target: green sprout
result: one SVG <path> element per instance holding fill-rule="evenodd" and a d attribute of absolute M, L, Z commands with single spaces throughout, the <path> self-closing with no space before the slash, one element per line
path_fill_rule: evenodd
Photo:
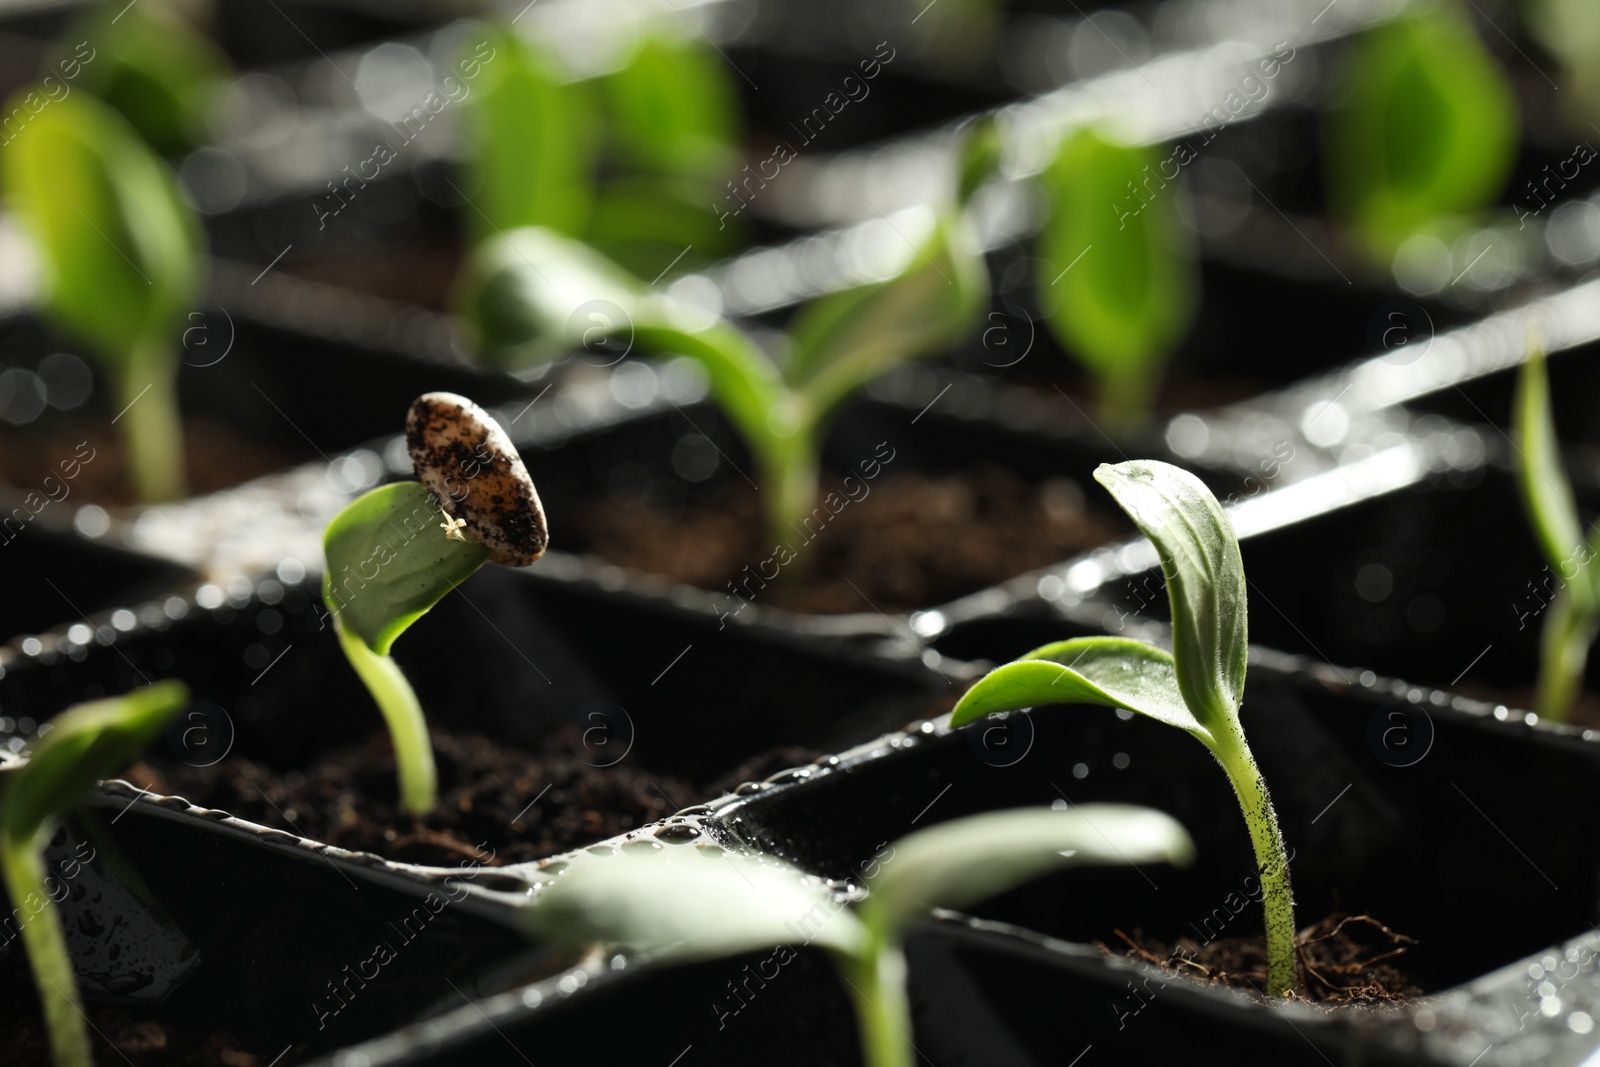
<path fill-rule="evenodd" d="M 16 913 L 32 912 L 19 929 L 39 993 L 54 1060 L 58 1067 L 92 1067 L 93 1061 L 73 965 L 41 856 L 61 816 L 104 777 L 119 771 L 138 756 L 188 702 L 188 689 L 178 681 L 162 681 L 119 697 L 73 706 L 43 726 L 26 763 L 0 777 L 0 872 Z"/>
<path fill-rule="evenodd" d="M 1586 537 L 1578 515 L 1572 488 L 1562 467 L 1560 449 L 1553 424 L 1544 352 L 1539 341 L 1531 338 L 1527 358 L 1520 371 L 1513 409 L 1513 433 L 1517 455 L 1517 483 L 1540 550 L 1561 584 L 1547 606 L 1549 613 L 1542 628 L 1535 710 L 1540 717 L 1559 722 L 1567 719 L 1582 682 L 1589 651 L 1600 632 L 1600 569 L 1591 565 L 1600 549 L 1600 531 L 1593 531 Z"/>
<path fill-rule="evenodd" d="M 1121 143 L 1102 132 L 1085 127 L 1065 140 L 1041 178 L 1052 210 L 1042 237 L 1036 284 L 1049 329 L 1094 378 L 1097 406 L 1112 433 L 1135 431 L 1147 421 L 1160 386 L 1164 365 L 1187 333 L 1196 309 L 1199 280 L 1191 235 L 1179 216 L 1174 175 L 1163 176 L 1162 165 L 1173 162 L 1154 149 Z"/>
<path fill-rule="evenodd" d="M 1479 40 L 1470 22 L 1455 3 L 1438 3 L 1366 30 L 1345 54 L 1337 81 L 1343 103 L 1326 114 L 1323 137 L 1330 210 L 1373 255 L 1385 260 L 1412 236 L 1449 227 L 1490 204 L 1507 180 L 1515 155 L 1518 132 L 1517 102 L 1507 77 Z"/>
<path fill-rule="evenodd" d="M 126 465 L 140 498 L 148 503 L 180 498 L 185 486 L 181 423 L 177 405 L 175 336 L 199 288 L 203 238 L 198 221 L 169 171 L 116 112 L 88 96 L 71 96 L 52 103 L 33 114 L 5 149 L 0 165 L 10 205 L 21 217 L 40 253 L 46 316 L 88 344 L 109 381 L 126 453 Z M 24 106 L 20 95 L 5 105 L 7 115 Z"/>
<path fill-rule="evenodd" d="M 82 64 L 78 86 L 118 110 L 149 145 L 170 158 L 191 150 L 208 141 L 207 124 L 212 105 L 222 94 L 233 67 L 225 53 L 183 16 L 169 6 L 146 3 L 128 7 L 114 3 L 98 7 L 72 25 L 64 36 L 63 47 L 85 44 L 90 50 L 88 57 L 72 53 Z"/>
<path fill-rule="evenodd" d="M 437 802 L 437 786 L 433 752 L 420 702 L 389 650 L 397 637 L 487 561 L 522 567 L 540 557 L 549 539 L 542 506 L 521 460 L 501 427 L 475 404 L 454 394 L 432 393 L 416 400 L 407 421 L 407 443 L 420 480 L 384 485 L 356 498 L 325 527 L 323 597 L 344 654 L 380 708 L 394 746 L 401 806 L 408 814 L 425 815 Z"/>
<path fill-rule="evenodd" d="M 671 963 L 714 958 L 778 946 L 793 958 L 795 940 L 827 949 L 855 1004 L 864 1062 L 870 1067 L 914 1067 L 903 944 L 906 927 L 938 908 L 963 908 L 1058 868 L 1163 861 L 1186 865 L 1194 851 L 1188 835 L 1169 815 L 1124 805 L 1092 805 L 1065 812 L 1025 809 L 986 813 L 935 826 L 900 839 L 874 859 L 867 900 L 851 912 L 804 873 L 777 860 L 695 848 L 626 852 L 576 865 L 541 890 L 527 910 L 533 932 L 557 944 L 599 944 L 645 954 L 652 962 Z"/>
<path fill-rule="evenodd" d="M 1221 764 L 1241 804 L 1262 882 L 1268 964 L 1267 991 L 1273 997 L 1287 995 L 1297 984 L 1294 912 L 1287 856 L 1267 787 L 1249 747 L 1239 717 L 1247 666 L 1247 585 L 1233 527 L 1213 494 L 1192 474 L 1156 460 L 1100 466 L 1094 475 L 1151 541 L 1161 559 L 1171 607 L 1173 653 L 1137 640 L 1114 637 L 1081 638 L 1047 645 L 991 672 L 966 692 L 951 713 L 951 726 L 965 725 L 995 712 L 1075 702 L 1129 710 L 1186 731 L 1201 742 Z"/>
<path fill-rule="evenodd" d="M 475 243 L 531 224 L 585 240 L 636 273 L 650 276 L 669 263 L 695 266 L 732 251 L 742 239 L 743 225 L 731 225 L 717 204 L 742 205 L 728 191 L 740 167 L 737 93 L 729 82 L 724 60 L 697 38 L 651 28 L 622 66 L 590 81 L 577 80 L 529 40 L 508 29 L 490 31 L 487 58 L 479 58 L 483 77 L 468 104 L 467 128 L 472 147 L 467 170 L 472 206 L 464 215 Z"/>
<path fill-rule="evenodd" d="M 939 216 L 903 271 L 895 277 L 821 297 L 798 312 L 789 329 L 790 349 L 781 367 L 733 323 L 656 292 L 588 246 L 547 230 L 529 227 L 480 248 L 469 284 L 469 316 L 477 326 L 484 360 L 503 369 L 518 369 L 554 359 L 576 348 L 692 358 L 705 370 L 712 397 L 745 440 L 757 466 L 769 539 L 780 545 L 797 531 L 816 506 L 821 447 L 830 418 L 855 391 L 901 363 L 947 350 L 979 320 L 988 292 L 985 267 L 959 217 Z"/>

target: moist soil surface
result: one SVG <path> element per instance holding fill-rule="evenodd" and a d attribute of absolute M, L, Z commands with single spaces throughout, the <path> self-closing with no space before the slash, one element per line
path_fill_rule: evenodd
<path fill-rule="evenodd" d="M 129 1064 L 133 1067 L 202 1067 L 268 1067 L 272 1053 L 245 1050 L 230 1035 L 184 1029 L 135 1014 L 124 1008 L 86 1006 L 92 1052 L 98 1064 Z M 25 1003 L 8 1004 L 0 1021 L 0 1063 L 33 1067 L 51 1067 L 48 1039 L 36 999 L 30 996 Z"/>
<path fill-rule="evenodd" d="M 789 545 L 801 555 L 788 567 L 808 566 L 805 577 L 787 580 L 780 566 L 775 579 L 763 581 L 776 567 L 774 547 L 762 542 L 763 521 L 757 492 L 741 484 L 715 505 L 690 504 L 677 517 L 665 518 L 644 507 L 602 502 L 577 519 L 588 550 L 614 563 L 794 611 L 823 614 L 868 611 L 896 612 L 933 606 L 982 589 L 1026 571 L 1056 563 L 1109 540 L 1123 526 L 1107 512 L 1089 506 L 1076 482 L 1057 478 L 1032 486 L 1004 469 L 991 467 L 942 476 L 900 475 L 874 486 L 867 495 L 832 512 L 818 499 L 822 514 L 830 517 L 807 545 L 799 533 Z"/>
<path fill-rule="evenodd" d="M 0 428 L 0 483 L 45 496 L 48 490 L 45 479 L 66 487 L 70 498 L 110 506 L 138 504 L 125 460 L 120 436 L 113 426 L 97 422 L 54 428 L 49 433 L 27 432 Z M 288 467 L 309 457 L 269 448 L 242 437 L 225 426 L 202 418 L 184 421 L 184 447 L 189 495 L 199 495 L 218 491 Z M 61 463 L 77 462 L 76 475 L 68 480 Z"/>
<path fill-rule="evenodd" d="M 1359 1006 L 1396 1006 L 1423 994 L 1423 988 L 1394 963 L 1415 942 L 1368 916 L 1335 913 L 1301 930 L 1296 938 L 1303 984 L 1296 998 L 1326 1007 Z M 1135 931 L 1131 935 L 1118 930 L 1115 945 L 1099 944 L 1103 950 L 1153 964 L 1169 972 L 1206 984 L 1220 984 L 1265 995 L 1267 968 L 1265 938 L 1219 938 L 1201 945 L 1186 936 L 1170 946 Z M 1128 1004 L 1129 1010 L 1137 1010 L 1138 1004 Z"/>
<path fill-rule="evenodd" d="M 457 733 L 432 729 L 440 804 L 422 819 L 399 812 L 393 751 L 386 733 L 378 731 L 361 744 L 322 751 L 306 769 L 279 772 L 251 760 L 232 758 L 202 769 L 178 763 L 136 767 L 129 775 L 155 792 L 182 796 L 196 804 L 353 851 L 365 851 L 403 862 L 455 867 L 468 860 L 488 866 L 536 860 L 620 834 L 732 789 L 741 782 L 812 761 L 818 753 L 784 748 L 749 761 L 724 778 L 703 785 L 626 766 L 595 767 L 573 754 L 586 751 L 577 735 L 555 734 L 540 752 L 526 751 L 473 733 Z"/>

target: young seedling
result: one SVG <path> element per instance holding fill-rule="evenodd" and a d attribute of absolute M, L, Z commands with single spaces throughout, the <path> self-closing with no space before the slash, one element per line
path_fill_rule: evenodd
<path fill-rule="evenodd" d="M 926 236 L 900 275 L 824 297 L 800 310 L 789 330 L 790 350 L 781 368 L 745 333 L 726 320 L 657 293 L 594 250 L 548 230 L 526 228 L 479 248 L 468 293 L 467 313 L 477 326 L 484 360 L 507 370 L 536 365 L 579 348 L 692 358 L 704 368 L 714 400 L 740 433 L 755 460 L 771 544 L 790 542 L 816 506 L 821 446 L 830 417 L 854 391 L 901 363 L 949 349 L 976 324 L 987 298 L 987 272 L 959 218 L 934 215 Z"/>
<path fill-rule="evenodd" d="M 1268 959 L 1267 993 L 1275 998 L 1287 994 L 1297 986 L 1295 926 L 1287 855 L 1267 787 L 1251 752 L 1239 718 L 1247 666 L 1246 580 L 1234 530 L 1216 498 L 1194 475 L 1158 460 L 1099 466 L 1095 475 L 1153 544 L 1162 561 L 1172 613 L 1172 654 L 1142 641 L 1113 637 L 1082 638 L 1047 645 L 991 672 L 965 693 L 951 713 L 951 726 L 961 726 L 995 712 L 1062 704 L 1092 704 L 1132 711 L 1189 732 L 1217 758 L 1240 801 L 1261 877 Z"/>
<path fill-rule="evenodd" d="M 512 567 L 530 564 L 543 554 L 549 538 L 541 501 L 519 455 L 500 425 L 472 401 L 449 393 L 429 393 L 414 401 L 405 424 L 407 444 L 419 481 L 389 484 L 365 493 L 336 515 L 325 530 L 323 596 L 343 651 L 381 710 L 395 748 L 401 807 L 418 816 L 434 808 L 437 796 L 434 758 L 420 702 L 390 652 L 394 639 L 488 560 Z"/>
<path fill-rule="evenodd" d="M 109 381 L 126 452 L 127 467 L 140 498 L 148 502 L 175 499 L 184 495 L 184 458 L 177 401 L 175 335 L 198 290 L 203 241 L 199 224 L 168 170 L 117 113 L 87 95 L 73 95 L 49 104 L 30 118 L 0 156 L 9 204 L 22 218 L 40 253 L 45 313 L 61 328 L 82 338 L 98 358 L 101 371 Z M 25 107 L 19 95 L 6 104 L 6 115 Z"/>
<path fill-rule="evenodd" d="M 730 83 L 725 61 L 696 37 L 647 27 L 642 39 L 622 66 L 595 79 L 579 80 L 529 40 L 508 29 L 494 30 L 475 44 L 467 63 L 476 62 L 483 75 L 466 103 L 470 152 L 467 174 L 471 203 L 463 214 L 474 242 L 534 224 L 586 241 L 643 277 L 696 265 L 730 252 L 743 238 L 738 209 L 743 201 L 723 189 L 739 172 L 737 92 Z"/>
<path fill-rule="evenodd" d="M 1096 405 L 1112 433 L 1135 431 L 1147 421 L 1162 379 L 1164 365 L 1187 332 L 1196 308 L 1199 282 L 1191 235 L 1178 214 L 1178 188 L 1160 172 L 1167 160 L 1153 148 L 1123 144 L 1102 132 L 1085 127 L 1066 139 L 1041 179 L 1051 207 L 1049 221 L 1041 237 L 1036 284 L 1051 332 L 1093 376 L 1097 394 Z"/>
<path fill-rule="evenodd" d="M 1540 549 L 1558 577 L 1559 587 L 1546 607 L 1548 612 L 1540 636 L 1540 657 L 1535 710 L 1540 717 L 1559 722 L 1567 719 L 1582 682 L 1589 651 L 1600 632 L 1600 568 L 1591 565 L 1600 549 L 1600 531 L 1591 529 L 1587 537 L 1578 515 L 1572 489 L 1561 463 L 1559 444 L 1553 424 L 1543 346 L 1533 339 L 1519 376 L 1513 411 L 1513 432 L 1516 442 L 1518 487 Z"/>
<path fill-rule="evenodd" d="M 867 898 L 853 913 L 802 872 L 770 857 L 696 855 L 701 849 L 665 849 L 584 860 L 539 892 L 527 912 L 534 933 L 555 943 L 600 945 L 641 953 L 655 962 L 685 962 L 778 947 L 778 965 L 791 961 L 796 940 L 828 949 L 855 1003 L 864 1059 L 868 1067 L 911 1067 L 914 1063 L 903 941 L 906 927 L 938 907 L 963 908 L 1059 867 L 1189 861 L 1193 845 L 1178 823 L 1159 812 L 1122 805 L 1095 805 L 1064 812 L 1023 809 L 989 813 L 945 823 L 900 839 L 875 859 Z"/>
<path fill-rule="evenodd" d="M 20 931 L 42 1006 L 56 1067 L 92 1067 L 93 1060 L 73 966 L 42 857 L 60 816 L 106 776 L 117 772 L 134 760 L 188 702 L 187 687 L 176 681 L 162 681 L 116 698 L 78 705 L 60 714 L 43 727 L 26 763 L 0 777 L 0 871 L 17 916 L 27 914 Z"/>
<path fill-rule="evenodd" d="M 1366 30 L 1343 57 L 1336 96 L 1344 102 L 1327 113 L 1322 137 L 1331 211 L 1374 256 L 1385 262 L 1413 235 L 1451 225 L 1454 217 L 1473 214 L 1491 203 L 1511 171 L 1518 133 L 1517 103 L 1507 77 L 1481 43 L 1463 10 L 1453 3 L 1438 3 Z"/>

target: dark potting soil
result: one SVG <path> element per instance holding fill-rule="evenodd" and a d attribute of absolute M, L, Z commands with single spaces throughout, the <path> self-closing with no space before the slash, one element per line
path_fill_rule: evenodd
<path fill-rule="evenodd" d="M 60 501 L 71 497 L 104 505 L 137 504 L 133 484 L 124 457 L 121 439 L 113 425 L 97 423 L 66 426 L 47 434 L 0 428 L 0 483 Z M 190 495 L 200 495 L 225 489 L 290 466 L 316 455 L 308 449 L 306 454 L 287 454 L 279 448 L 265 447 L 240 436 L 227 427 L 203 418 L 184 420 L 184 452 Z M 64 486 L 68 496 L 59 496 Z"/>
<path fill-rule="evenodd" d="M 306 768 L 281 773 L 251 760 L 231 758 L 206 768 L 163 762 L 156 767 L 140 766 L 131 773 L 155 792 L 179 795 L 197 804 L 353 851 L 371 852 L 397 861 L 455 867 L 468 860 L 489 866 L 534 860 L 599 841 L 664 817 L 705 797 L 681 779 L 650 774 L 629 766 L 595 767 L 571 754 L 585 751 L 578 738 L 556 735 L 538 754 L 476 735 L 432 729 L 440 804 L 422 819 L 399 812 L 393 752 L 386 732 L 375 732 L 365 743 L 324 751 Z"/>
<path fill-rule="evenodd" d="M 87 1007 L 91 1048 L 99 1064 L 129 1064 L 133 1067 L 267 1067 L 271 1053 L 245 1051 L 230 1035 L 175 1027 L 120 1007 Z M 30 996 L 26 1004 L 13 1003 L 0 1016 L 0 1062 L 9 1065 L 47 1067 L 52 1063 L 48 1045 L 48 1037 L 36 1000 Z"/>
<path fill-rule="evenodd" d="M 644 505 L 597 503 L 575 520 L 589 550 L 615 563 L 690 584 L 797 611 L 822 614 L 877 610 L 891 612 L 929 607 L 984 588 L 1021 573 L 1058 562 L 1110 539 L 1120 528 L 1110 514 L 1088 505 L 1078 484 L 1058 477 L 1033 486 L 1000 467 L 985 467 L 944 476 L 900 475 L 873 487 L 867 495 L 832 514 L 818 499 L 827 524 L 798 534 L 788 545 L 810 569 L 801 582 L 762 581 L 761 569 L 770 577 L 775 546 L 763 545 L 761 504 L 755 490 L 741 484 L 715 505 L 688 504 L 678 516 L 664 517 Z"/>
<path fill-rule="evenodd" d="M 371 296 L 441 312 L 450 311 L 450 295 L 459 271 L 464 249 L 456 240 L 437 239 L 413 246 L 407 245 L 388 249 L 381 255 L 373 255 L 369 249 L 321 253 L 307 260 L 286 266 L 293 274 L 318 282 Z"/>
<path fill-rule="evenodd" d="M 1298 998 L 1324 1006 L 1396 1006 L 1424 993 L 1422 987 L 1391 961 L 1403 955 L 1414 940 L 1365 915 L 1352 916 L 1335 913 L 1301 930 L 1296 937 L 1304 983 Z M 1219 984 L 1264 994 L 1267 975 L 1265 938 L 1219 938 L 1200 945 L 1185 936 L 1169 947 L 1136 931 L 1131 936 L 1118 929 L 1119 946 L 1099 945 L 1104 951 L 1137 959 L 1205 984 Z"/>

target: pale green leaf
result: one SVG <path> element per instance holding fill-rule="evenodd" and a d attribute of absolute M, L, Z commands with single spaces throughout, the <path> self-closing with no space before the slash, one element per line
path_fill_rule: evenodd
<path fill-rule="evenodd" d="M 1238 544 L 1232 525 L 1213 494 L 1195 475 L 1161 461 L 1133 461 L 1114 465 L 1102 464 L 1094 474 L 1154 545 L 1161 560 L 1171 606 L 1173 645 L 1177 679 L 1186 705 L 1201 724 L 1216 735 L 1234 724 L 1244 691 L 1248 656 L 1247 585 Z"/>
<path fill-rule="evenodd" d="M 1177 213 L 1177 167 L 1158 149 L 1121 144 L 1094 130 L 1081 129 L 1066 140 L 1041 178 L 1050 206 L 1050 216 L 1040 240 L 1037 285 L 1048 326 L 1064 347 L 1098 379 L 1106 403 L 1131 418 L 1150 401 L 1165 363 L 1187 332 L 1196 307 L 1199 284 L 1192 237 Z"/>
<path fill-rule="evenodd" d="M 1509 79 L 1479 40 L 1467 16 L 1456 4 L 1438 3 L 1366 30 L 1344 54 L 1338 82 L 1343 103 L 1325 116 L 1324 150 L 1331 207 L 1379 254 L 1391 253 L 1413 234 L 1447 217 L 1474 212 L 1491 203 L 1506 181 L 1515 156 L 1518 131 L 1517 103 Z"/>
<path fill-rule="evenodd" d="M 963 909 L 1055 869 L 1068 867 L 1134 865 L 1161 861 L 1186 866 L 1193 856 L 1193 842 L 1178 821 L 1156 810 L 1126 805 L 1097 804 L 1056 811 L 1045 808 L 1007 810 L 976 815 L 933 826 L 895 841 L 868 885 L 871 892 L 861 908 L 864 923 L 892 939 L 899 928 L 933 908 Z"/>
<path fill-rule="evenodd" d="M 808 410 L 818 420 L 861 386 L 903 362 L 950 351 L 975 326 L 988 299 L 988 279 L 983 260 L 959 218 L 947 217 L 934 220 L 932 229 L 897 277 L 822 297 L 803 308 L 789 329 L 793 345 L 785 376 L 803 396 Z"/>
<path fill-rule="evenodd" d="M 375 653 L 386 656 L 395 638 L 488 560 L 488 548 L 478 543 L 448 538 L 440 523 L 445 519 L 435 499 L 419 482 L 401 482 L 375 488 L 349 504 L 328 524 L 323 538 L 326 561 L 323 589 L 325 602 L 347 632 L 358 635 Z"/>
<path fill-rule="evenodd" d="M 1210 744 L 1210 733 L 1189 711 L 1179 686 L 1172 655 L 1144 642 L 1119 637 L 1089 637 L 1054 643 L 1034 650 L 1018 660 L 995 669 L 970 688 L 952 710 L 951 725 L 959 727 L 991 713 L 1057 704 L 1083 703 L 1130 710 L 1184 730 Z"/>
<path fill-rule="evenodd" d="M 0 840 L 28 847 L 47 822 L 75 803 L 101 779 L 122 770 L 139 755 L 189 701 L 189 690 L 180 681 L 161 681 L 120 696 L 74 706 L 52 719 L 32 748 L 27 764 L 0 777 Z"/>
<path fill-rule="evenodd" d="M 197 219 L 182 198 L 172 174 L 115 111 L 86 95 L 74 95 L 50 104 L 32 116 L 0 153 L 9 205 L 23 220 L 40 253 L 47 312 L 61 327 L 88 340 L 100 355 L 121 367 L 175 330 L 198 290 L 202 239 Z M 6 103 L 5 113 L 27 112 L 24 94 Z"/>
<path fill-rule="evenodd" d="M 585 85 L 566 80 L 554 62 L 512 31 L 496 30 L 481 38 L 472 34 L 473 48 L 459 61 L 478 71 L 475 88 L 464 102 L 466 131 L 471 145 L 469 203 L 460 211 L 476 241 L 507 233 L 518 227 L 538 225 L 576 236 L 587 228 L 592 208 L 592 172 L 595 165 L 597 118 Z"/>
<path fill-rule="evenodd" d="M 860 952 L 865 936 L 859 919 L 822 888 L 819 881 L 769 857 L 760 862 L 731 853 L 692 846 L 673 846 L 581 859 L 539 892 L 526 910 L 527 921 L 537 936 L 560 943 L 583 944 L 594 942 L 649 955 L 657 960 L 685 961 L 737 954 L 773 946 L 811 943 L 852 955 Z"/>

